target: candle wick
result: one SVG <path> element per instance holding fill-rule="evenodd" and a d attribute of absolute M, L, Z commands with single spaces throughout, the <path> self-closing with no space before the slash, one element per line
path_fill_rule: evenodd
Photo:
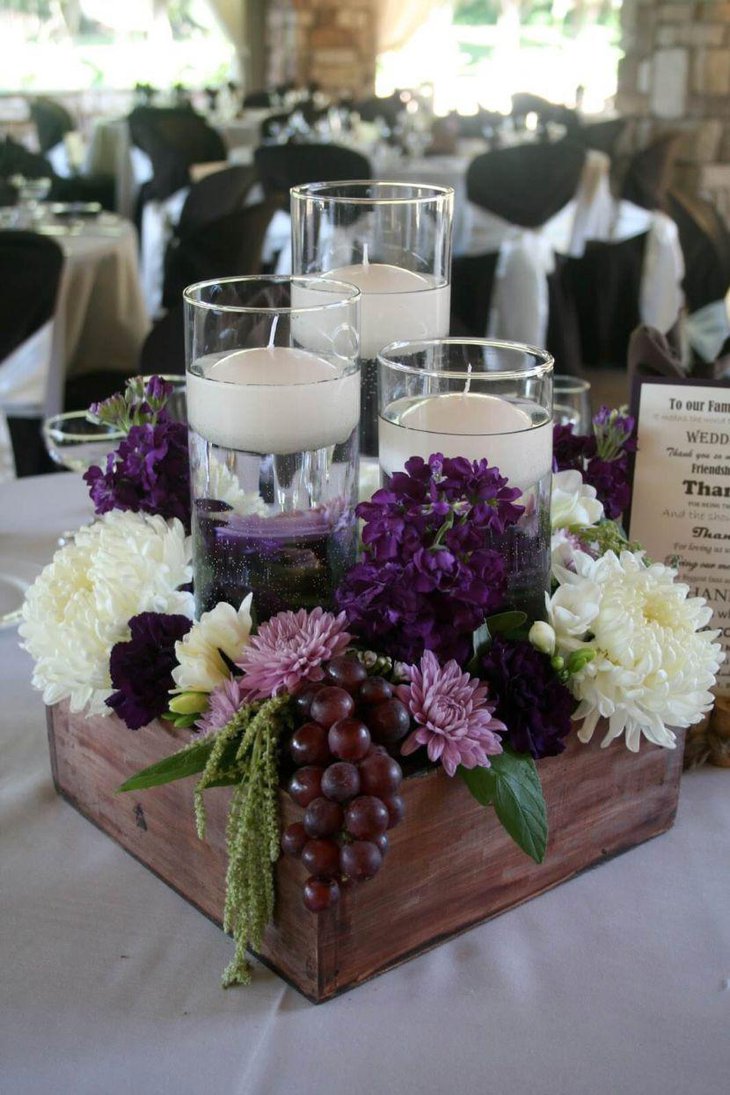
<path fill-rule="evenodd" d="M 363 246 L 363 251 L 362 264 L 366 269 L 369 265 L 368 247 L 368 243 L 364 241 Z"/>
<path fill-rule="evenodd" d="M 468 375 L 465 383 L 464 394 L 468 394 L 470 390 L 472 367 L 471 363 L 467 363 L 467 371 Z"/>
<path fill-rule="evenodd" d="M 278 324 L 279 316 L 280 315 L 276 314 L 273 319 L 271 329 L 267 346 L 267 349 L 273 349 L 275 344 L 275 338 L 277 326 Z"/>

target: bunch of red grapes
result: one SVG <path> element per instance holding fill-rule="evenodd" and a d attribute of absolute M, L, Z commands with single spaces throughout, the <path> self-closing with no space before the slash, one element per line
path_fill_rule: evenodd
<path fill-rule="evenodd" d="M 404 814 L 403 798 L 398 794 L 403 775 L 400 765 L 386 750 L 407 735 L 411 724 L 408 709 L 394 695 L 393 686 L 382 677 L 369 676 L 364 666 L 353 656 L 344 655 L 333 658 L 325 668 L 325 681 L 303 688 L 294 699 L 298 711 L 304 720 L 292 736 L 288 747 L 296 768 L 287 786 L 290 794 L 304 809 L 303 821 L 289 825 L 282 835 L 282 850 L 301 859 L 310 874 L 303 891 L 304 904 L 310 911 L 318 912 L 331 907 L 339 900 L 342 885 L 371 879 L 380 868 L 388 846 L 387 831 L 400 822 Z"/>

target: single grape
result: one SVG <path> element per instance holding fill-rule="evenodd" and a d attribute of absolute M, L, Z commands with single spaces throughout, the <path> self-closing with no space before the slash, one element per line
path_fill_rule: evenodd
<path fill-rule="evenodd" d="M 373 877 L 381 867 L 383 857 L 381 851 L 374 842 L 356 841 L 342 846 L 340 853 L 340 867 L 344 875 L 355 881 L 361 881 Z"/>
<path fill-rule="evenodd" d="M 319 683 L 309 683 L 302 686 L 293 699 L 295 709 L 298 715 L 306 719 L 309 715 L 312 701 L 316 692 L 323 686 Z"/>
<path fill-rule="evenodd" d="M 369 709 L 367 715 L 368 724 L 373 740 L 379 743 L 394 743 L 405 737 L 410 728 L 410 713 L 404 704 L 396 698 L 392 698 L 374 706 Z"/>
<path fill-rule="evenodd" d="M 331 759 L 327 738 L 327 731 L 316 722 L 306 722 L 296 730 L 291 739 L 289 749 L 292 758 L 297 765 L 327 765 Z"/>
<path fill-rule="evenodd" d="M 382 800 L 387 808 L 389 816 L 389 829 L 394 827 L 402 821 L 405 815 L 405 805 L 404 800 L 401 795 L 397 794 L 386 796 Z"/>
<path fill-rule="evenodd" d="M 322 794 L 327 798 L 337 802 L 344 802 L 358 795 L 360 788 L 360 777 L 357 767 L 351 763 L 341 761 L 330 765 L 325 770 L 322 776 L 321 785 Z"/>
<path fill-rule="evenodd" d="M 368 795 L 373 795 L 382 798 L 395 794 L 398 790 L 403 778 L 400 766 L 392 757 L 385 753 L 373 752 L 362 761 L 359 767 L 361 782 L 361 793 Z"/>
<path fill-rule="evenodd" d="M 369 705 L 373 705 L 381 703 L 392 698 L 393 694 L 393 688 L 391 684 L 382 677 L 377 676 L 367 678 L 361 686 L 358 695 L 358 700 L 364 704 Z"/>
<path fill-rule="evenodd" d="M 334 879 L 321 879 L 310 877 L 304 885 L 303 894 L 303 900 L 306 908 L 313 912 L 321 912 L 333 906 L 340 900 L 340 887 Z"/>
<path fill-rule="evenodd" d="M 298 857 L 309 839 L 302 823 L 297 822 L 288 826 L 283 832 L 281 838 L 281 846 L 283 851 L 287 854 Z"/>
<path fill-rule="evenodd" d="M 344 817 L 342 807 L 337 803 L 323 797 L 319 797 L 310 802 L 304 813 L 303 824 L 306 833 L 311 837 L 317 838 L 334 836 L 342 828 Z"/>
<path fill-rule="evenodd" d="M 310 708 L 310 717 L 328 730 L 337 720 L 349 717 L 354 710 L 355 705 L 352 696 L 342 688 L 332 686 L 330 687 L 321 687 L 313 699 Z"/>
<path fill-rule="evenodd" d="M 354 761 L 362 760 L 367 754 L 371 745 L 371 737 L 367 726 L 358 719 L 348 717 L 337 720 L 330 728 L 328 734 L 328 743 L 330 751 L 341 760 Z"/>
<path fill-rule="evenodd" d="M 339 871 L 339 845 L 333 839 L 312 839 L 307 841 L 302 851 L 301 856 L 302 861 L 307 870 L 314 876 L 321 878 L 327 878 L 335 876 Z"/>
<path fill-rule="evenodd" d="M 389 847 L 389 839 L 387 833 L 381 833 L 374 837 L 372 841 L 379 849 L 384 857 Z"/>
<path fill-rule="evenodd" d="M 292 798 L 301 806 L 308 807 L 310 803 L 321 795 L 321 780 L 324 769 L 318 766 L 306 766 L 295 771 L 288 784 L 288 791 Z"/>
<path fill-rule="evenodd" d="M 345 690 L 349 693 L 357 693 L 361 685 L 367 678 L 367 670 L 354 656 L 340 655 L 332 659 L 325 668 L 326 677 L 335 685 Z"/>
<path fill-rule="evenodd" d="M 385 832 L 388 827 L 389 815 L 387 808 L 379 798 L 369 795 L 365 795 L 355 798 L 347 807 L 345 813 L 345 826 L 349 834 L 357 840 L 370 841 L 380 834 Z"/>

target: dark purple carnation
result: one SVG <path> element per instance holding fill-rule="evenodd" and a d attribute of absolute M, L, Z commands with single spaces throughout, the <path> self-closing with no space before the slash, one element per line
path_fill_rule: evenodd
<path fill-rule="evenodd" d="M 175 645 L 191 628 L 192 622 L 184 615 L 144 612 L 130 619 L 129 624 L 131 636 L 129 641 L 115 644 L 110 654 L 110 675 L 115 692 L 105 701 L 122 719 L 130 729 L 136 730 L 162 715 L 168 708 L 170 691 L 174 686 L 172 672 L 177 664 Z"/>
<path fill-rule="evenodd" d="M 485 616 L 505 606 L 506 565 L 496 543 L 506 529 L 517 522 L 524 508 L 514 503 L 520 492 L 507 486 L 507 480 L 484 460 L 474 462 L 435 454 L 426 461 L 419 457 L 410 458 L 404 472 L 394 474 L 387 485 L 358 507 L 357 514 L 366 522 L 362 532 L 365 558 L 350 571 L 337 592 L 338 605 L 346 612 L 349 625 L 361 638 L 394 657 L 411 663 L 426 650 L 432 650 L 442 662 L 452 658 L 463 665 L 471 653 L 472 633 L 483 623 Z"/>
<path fill-rule="evenodd" d="M 596 489 L 598 500 L 602 502 L 606 516 L 613 519 L 619 518 L 627 508 L 630 500 L 630 491 L 628 467 L 628 455 L 624 453 L 613 460 L 604 460 L 596 456 L 589 461 L 584 474 L 584 479 Z"/>
<path fill-rule="evenodd" d="M 575 434 L 573 423 L 566 424 L 555 424 L 553 428 L 553 471 L 577 470 L 583 472 L 586 460 L 595 454 L 595 440 L 593 436 Z"/>
<path fill-rule="evenodd" d="M 571 716 L 576 702 L 567 687 L 560 682 L 551 665 L 550 657 L 538 651 L 527 641 L 510 642 L 498 636 L 493 641 L 482 661 L 480 676 L 487 682 L 490 699 L 495 701 L 494 713 L 507 727 L 506 739 L 517 752 L 528 753 L 535 759 L 559 754 L 565 747 L 564 739 L 571 729 Z"/>
<path fill-rule="evenodd" d="M 164 414 L 155 424 L 134 425 L 116 451 L 109 454 L 105 472 L 95 465 L 84 474 L 97 515 L 116 509 L 162 514 L 165 518 L 179 518 L 188 530 L 190 526 L 190 486 L 186 425 L 169 420 Z"/>

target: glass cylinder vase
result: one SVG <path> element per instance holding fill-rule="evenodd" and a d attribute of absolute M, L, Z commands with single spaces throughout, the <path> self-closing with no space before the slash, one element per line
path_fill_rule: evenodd
<path fill-rule="evenodd" d="M 259 622 L 281 610 L 331 606 L 334 589 L 355 559 L 357 541 L 358 435 L 360 388 L 358 354 L 359 290 L 333 280 L 281 277 L 242 277 L 199 283 L 184 291 L 187 377 L 187 408 L 190 443 L 194 583 L 197 615 L 224 600 L 238 607 L 246 593 L 252 592 L 255 617 Z"/>
<path fill-rule="evenodd" d="M 379 357 L 380 383 L 379 406 L 379 462 L 385 487 L 394 473 L 402 471 L 410 457 L 418 456 L 427 461 L 433 454 L 489 462 L 520 492 L 514 503 L 524 508 L 516 523 L 491 533 L 486 546 L 499 550 L 506 563 L 508 600 L 505 606 L 523 610 L 531 619 L 544 616 L 544 593 L 548 589 L 550 568 L 550 501 L 552 458 L 552 357 L 546 352 L 517 344 L 474 339 L 448 339 L 397 343 L 384 348 Z"/>
<path fill-rule="evenodd" d="M 361 453 L 377 456 L 377 353 L 394 339 L 435 338 L 449 334 L 453 199 L 452 188 L 398 182 L 356 181 L 336 183 L 313 183 L 291 189 L 293 271 L 298 274 L 320 274 L 356 285 L 361 290 Z"/>

